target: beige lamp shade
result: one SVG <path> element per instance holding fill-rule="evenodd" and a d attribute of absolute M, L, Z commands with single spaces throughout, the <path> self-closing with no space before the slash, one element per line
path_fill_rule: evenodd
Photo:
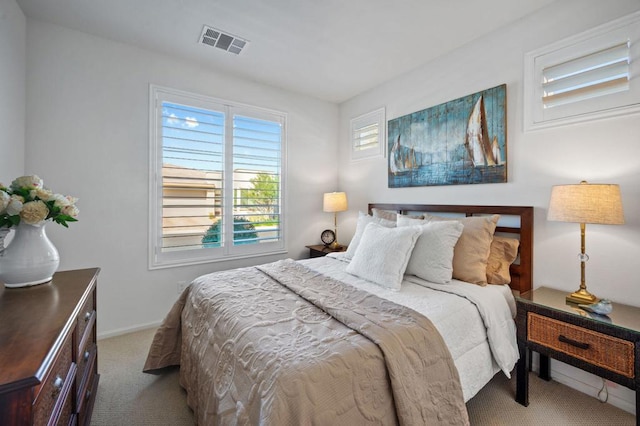
<path fill-rule="evenodd" d="M 614 184 L 591 184 L 583 180 L 580 184 L 560 185 L 552 187 L 547 219 L 551 221 L 556 221 L 595 224 L 624 224 L 624 217 L 619 186 Z"/>
<path fill-rule="evenodd" d="M 590 304 L 597 302 L 598 298 L 587 290 L 585 275 L 585 265 L 589 258 L 585 251 L 586 224 L 624 224 L 624 217 L 619 186 L 614 184 L 589 184 L 584 180 L 580 184 L 562 185 L 552 187 L 547 220 L 553 221 L 572 222 L 580 224 L 581 243 L 581 252 L 578 257 L 581 265 L 581 275 L 580 286 L 578 290 L 566 296 L 566 301 L 571 303 Z"/>
<path fill-rule="evenodd" d="M 344 192 L 333 192 L 329 193 L 324 193 L 323 202 L 323 212 L 337 212 L 346 211 L 348 208 L 346 193 Z"/>

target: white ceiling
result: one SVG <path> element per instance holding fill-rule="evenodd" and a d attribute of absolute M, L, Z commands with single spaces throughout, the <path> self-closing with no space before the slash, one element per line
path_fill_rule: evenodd
<path fill-rule="evenodd" d="M 556 0 L 215 0 L 16 0 L 27 17 L 49 22 L 106 38 L 193 61 L 215 70 L 333 102 L 341 102 L 417 67 L 428 61 L 537 10 Z M 239 56 L 197 43 L 204 24 L 215 27 L 251 42 Z"/>

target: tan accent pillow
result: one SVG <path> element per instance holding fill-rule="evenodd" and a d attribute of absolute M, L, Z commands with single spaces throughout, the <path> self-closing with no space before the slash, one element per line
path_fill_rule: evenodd
<path fill-rule="evenodd" d="M 378 208 L 372 208 L 372 216 L 376 218 L 380 218 L 391 221 L 396 221 L 397 212 L 395 211 L 376 209 Z"/>
<path fill-rule="evenodd" d="M 512 238 L 507 238 L 498 236 L 494 236 L 493 240 L 491 244 L 490 253 L 486 269 L 487 281 L 490 284 L 509 284 L 511 281 L 510 271 L 509 270 L 510 266 L 515 260 L 518 254 L 519 240 Z"/>
<path fill-rule="evenodd" d="M 463 224 L 464 228 L 460 237 L 454 248 L 453 267 L 453 278 L 463 281 L 476 284 L 483 286 L 487 284 L 487 278 L 486 273 L 491 244 L 497 223 L 500 217 L 500 215 L 467 217 L 461 218 L 448 218 L 430 215 L 426 215 L 426 219 L 430 221 L 453 220 L 457 220 Z"/>
<path fill-rule="evenodd" d="M 372 216 L 376 218 L 380 218 L 391 221 L 397 221 L 397 216 L 405 216 L 395 211 L 389 210 L 384 210 L 376 208 L 372 208 Z M 413 215 L 411 214 L 406 216 L 415 219 L 424 219 L 424 215 Z"/>

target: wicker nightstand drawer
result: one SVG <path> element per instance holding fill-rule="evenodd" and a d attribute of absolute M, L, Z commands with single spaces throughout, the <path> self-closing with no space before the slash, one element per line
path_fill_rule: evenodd
<path fill-rule="evenodd" d="M 528 314 L 527 327 L 528 340 L 590 363 L 630 378 L 634 378 L 634 344 L 630 342 L 560 321 L 529 312 Z"/>

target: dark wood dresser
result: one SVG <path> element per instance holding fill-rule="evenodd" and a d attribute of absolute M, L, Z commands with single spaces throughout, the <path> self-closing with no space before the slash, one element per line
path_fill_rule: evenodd
<path fill-rule="evenodd" d="M 0 425 L 89 425 L 98 383 L 96 332 L 96 287 L 99 268 L 79 270 L 57 272 L 51 282 L 27 288 L 7 289 L 0 285 Z"/>

